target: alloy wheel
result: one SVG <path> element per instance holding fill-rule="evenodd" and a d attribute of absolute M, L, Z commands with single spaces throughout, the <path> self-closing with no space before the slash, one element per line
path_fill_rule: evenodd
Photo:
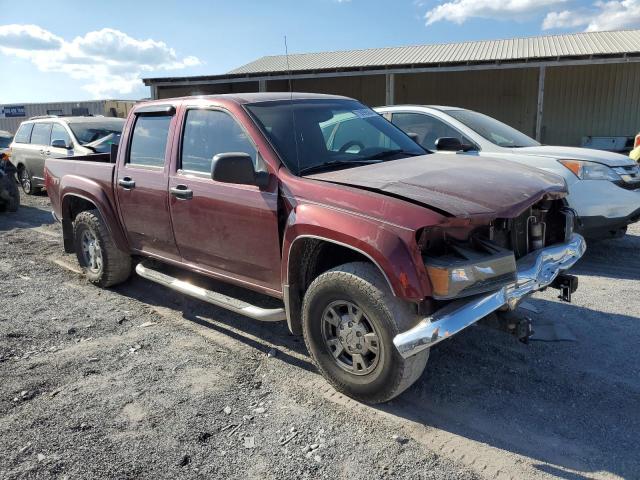
<path fill-rule="evenodd" d="M 358 306 L 348 301 L 341 300 L 330 303 L 322 314 L 322 334 L 325 345 L 340 368 L 354 375 L 365 375 L 373 371 L 378 364 L 381 352 L 381 347 L 378 335 L 373 324 Z"/>

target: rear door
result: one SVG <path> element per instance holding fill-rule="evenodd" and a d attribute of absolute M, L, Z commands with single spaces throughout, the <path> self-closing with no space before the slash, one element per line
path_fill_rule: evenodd
<path fill-rule="evenodd" d="M 272 181 L 269 187 L 262 189 L 256 186 L 216 182 L 211 179 L 212 158 L 218 153 L 242 152 L 250 154 L 258 171 L 266 168 L 253 140 L 232 114 L 226 110 L 215 108 L 187 108 L 184 115 L 177 167 L 169 179 L 171 213 L 177 245 L 184 261 L 210 272 L 226 278 L 232 277 L 241 283 L 250 283 L 277 292 L 281 291 L 279 237 L 277 221 L 277 182 Z M 179 190 L 191 192 L 187 195 L 181 194 Z"/>
<path fill-rule="evenodd" d="M 121 146 L 121 150 L 124 154 L 119 156 L 115 184 L 121 217 L 131 249 L 158 257 L 179 260 L 171 225 L 168 200 L 168 172 L 176 109 L 172 106 L 153 106 L 140 109 L 129 125 L 129 136 Z"/>
<path fill-rule="evenodd" d="M 52 126 L 51 122 L 38 122 L 34 124 L 31 136 L 31 141 L 27 153 L 27 160 L 25 163 L 34 180 L 37 185 L 43 185 L 44 179 L 44 165 L 45 159 L 49 154 L 49 146 Z"/>

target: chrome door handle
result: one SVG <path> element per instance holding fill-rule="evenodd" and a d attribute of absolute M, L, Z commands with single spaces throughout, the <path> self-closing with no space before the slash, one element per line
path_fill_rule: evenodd
<path fill-rule="evenodd" d="M 124 188 L 125 189 L 130 189 L 135 188 L 135 181 L 129 177 L 125 177 L 118 180 L 118 184 Z"/>
<path fill-rule="evenodd" d="M 193 191 L 191 190 L 185 185 L 181 184 L 170 188 L 170 193 L 177 198 L 185 200 L 189 200 L 193 198 Z"/>

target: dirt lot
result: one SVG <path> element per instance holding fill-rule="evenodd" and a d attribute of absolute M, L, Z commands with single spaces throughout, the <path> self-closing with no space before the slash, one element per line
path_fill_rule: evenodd
<path fill-rule="evenodd" d="M 581 281 L 572 305 L 560 303 L 554 290 L 539 294 L 531 303 L 538 312 L 531 314 L 539 330 L 553 328 L 569 341 L 536 341 L 524 346 L 508 335 L 482 327 L 472 328 L 433 349 L 426 372 L 413 388 L 391 403 L 377 409 L 360 405 L 334 392 L 311 366 L 301 339 L 291 336 L 284 325 L 259 323 L 187 298 L 135 277 L 125 285 L 103 292 L 72 271 L 76 259 L 62 252 L 60 229 L 51 220 L 46 196 L 23 198 L 25 205 L 18 213 L 0 215 L 0 478 L 209 478 L 546 478 L 640 478 L 640 227 L 635 227 L 625 239 L 590 244 L 586 258 L 575 269 Z"/>

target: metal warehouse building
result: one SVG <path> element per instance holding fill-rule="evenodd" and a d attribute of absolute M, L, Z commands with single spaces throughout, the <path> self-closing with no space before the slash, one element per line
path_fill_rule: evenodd
<path fill-rule="evenodd" d="M 113 117 L 126 117 L 129 111 L 135 103 L 134 101 L 124 100 L 99 100 L 95 101 L 66 102 L 46 103 L 21 103 L 0 105 L 0 130 L 8 131 L 14 134 L 21 122 L 33 116 L 52 115 L 66 116 L 75 115 L 101 115 Z"/>
<path fill-rule="evenodd" d="M 634 30 L 520 38 L 501 40 L 300 54 L 284 55 L 264 57 L 222 75 L 144 79 L 154 99 L 190 95 L 267 91 L 288 91 L 290 78 L 294 90 L 338 94 L 354 97 L 371 106 L 408 103 L 449 105 L 470 108 L 495 117 L 548 144 L 581 145 L 584 136 L 634 136 L 640 129 L 640 30 Z"/>

